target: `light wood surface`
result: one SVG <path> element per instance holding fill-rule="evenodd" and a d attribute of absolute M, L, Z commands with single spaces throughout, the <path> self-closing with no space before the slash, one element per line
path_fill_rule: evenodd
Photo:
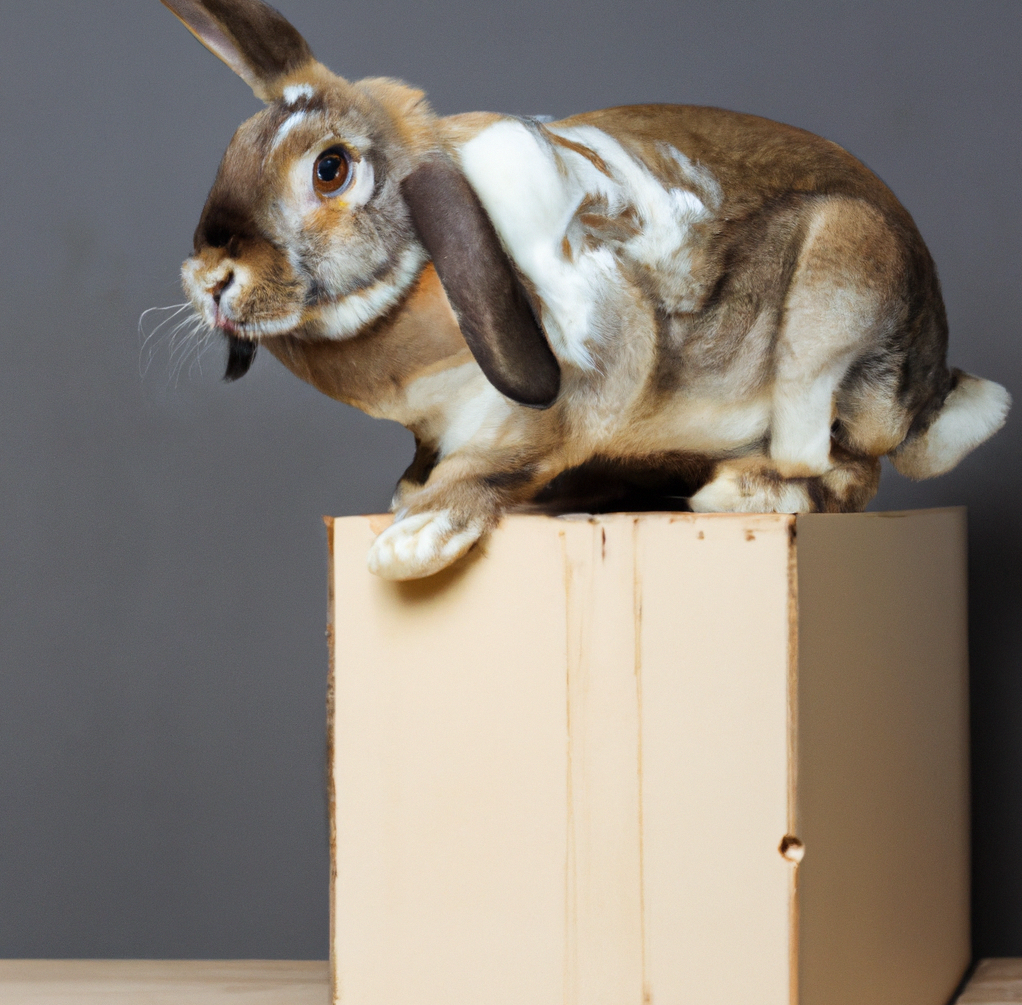
<path fill-rule="evenodd" d="M 264 1005 L 323 1005 L 329 1000 L 328 965 L 325 961 L 272 961 L 0 960 L 0 1001 L 5 1005 L 90 1005 L 101 1002 L 113 1005 Z M 1022 1002 L 1022 958 L 983 960 L 956 1005 L 1003 1005 Z"/>
<path fill-rule="evenodd" d="M 155 961 L 127 960 L 0 960 L 0 1001 L 5 1005 L 327 1005 L 330 996 L 327 961 Z"/>
<path fill-rule="evenodd" d="M 799 870 L 800 939 L 799 1005 L 947 1005 L 971 960 L 969 912 L 968 673 L 966 606 L 966 526 L 964 509 L 840 517 L 813 514 L 798 518 L 799 708 L 798 835 L 805 844 L 805 858 Z"/>
<path fill-rule="evenodd" d="M 999 1005 L 1022 1002 L 1022 958 L 1006 958 L 1004 959 L 988 959 L 980 962 L 968 986 L 959 999 L 957 1005 Z"/>

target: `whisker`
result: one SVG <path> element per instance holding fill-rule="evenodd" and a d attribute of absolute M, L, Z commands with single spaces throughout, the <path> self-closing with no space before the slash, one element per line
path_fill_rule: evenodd
<path fill-rule="evenodd" d="M 213 330 L 207 328 L 199 337 L 195 339 L 196 354 L 189 368 L 189 376 L 192 377 L 193 371 L 197 369 L 200 378 L 202 375 L 202 359 L 214 343 L 214 334 Z"/>
<path fill-rule="evenodd" d="M 190 324 L 185 326 L 179 338 L 179 350 L 177 354 L 177 363 L 174 376 L 175 384 L 180 381 L 185 365 L 191 357 L 192 362 L 189 366 L 188 372 L 190 377 L 192 371 L 192 367 L 201 350 L 202 345 L 213 337 L 213 331 L 206 326 L 202 318 L 196 316 L 190 319 Z"/>
<path fill-rule="evenodd" d="M 203 373 L 202 362 L 212 346 L 220 344 L 219 334 L 191 304 L 186 303 L 150 308 L 142 312 L 138 325 L 141 341 L 139 349 L 139 374 L 145 378 L 156 355 L 165 352 L 167 357 L 167 387 L 178 387 L 183 373 L 192 378 L 197 371 L 200 377 Z M 160 319 L 148 330 L 146 319 L 155 315 Z"/>
<path fill-rule="evenodd" d="M 179 383 L 182 370 L 194 345 L 195 323 L 198 319 L 189 317 L 177 325 L 171 334 L 170 353 L 170 366 L 169 379 L 176 388 Z"/>
<path fill-rule="evenodd" d="M 140 377 L 144 378 L 158 348 L 166 339 L 166 334 L 154 342 L 157 333 L 167 324 L 172 321 L 183 311 L 190 307 L 189 302 L 165 307 L 151 308 L 143 312 L 139 319 L 138 330 L 142 339 L 139 349 L 139 369 Z M 157 324 L 146 334 L 143 326 L 146 316 L 155 311 L 171 312 Z"/>
<path fill-rule="evenodd" d="M 163 311 L 174 310 L 176 315 L 179 310 L 189 306 L 189 302 L 159 307 L 152 307 L 142 312 L 139 319 L 139 330 L 142 331 L 142 324 L 146 316 L 151 313 L 158 311 Z"/>

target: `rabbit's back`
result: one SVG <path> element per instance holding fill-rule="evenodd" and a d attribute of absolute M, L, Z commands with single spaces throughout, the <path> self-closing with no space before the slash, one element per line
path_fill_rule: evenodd
<path fill-rule="evenodd" d="M 841 195 L 869 201 L 893 217 L 911 219 L 892 192 L 872 171 L 836 143 L 799 128 L 754 115 L 705 106 L 653 104 L 617 107 L 579 114 L 552 124 L 557 127 L 593 126 L 614 137 L 642 160 L 656 163 L 658 147 L 667 143 L 710 172 L 722 189 L 724 215 L 733 218 L 760 207 L 764 202 L 794 192 Z"/>

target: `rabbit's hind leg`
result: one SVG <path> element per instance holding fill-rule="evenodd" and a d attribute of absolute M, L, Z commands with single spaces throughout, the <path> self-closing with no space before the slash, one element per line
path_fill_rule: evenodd
<path fill-rule="evenodd" d="M 858 201 L 837 197 L 815 200 L 786 299 L 774 353 L 769 457 L 785 476 L 825 476 L 833 466 L 831 431 L 844 428 L 848 415 L 840 414 L 839 401 L 849 411 L 847 381 L 864 359 L 883 359 L 886 339 L 903 309 L 904 264 L 897 240 L 880 213 Z M 904 429 L 894 432 L 891 442 L 875 443 L 877 432 L 844 444 L 862 456 L 882 456 L 904 437 Z M 856 402 L 856 425 L 862 425 L 867 412 L 879 414 L 876 402 Z M 874 366 L 852 383 L 863 387 L 872 380 Z"/>
<path fill-rule="evenodd" d="M 879 211 L 844 196 L 813 199 L 797 261 L 786 296 L 774 351 L 767 456 L 720 461 L 710 481 L 689 501 L 695 511 L 798 512 L 841 512 L 862 510 L 878 489 L 880 467 L 878 458 L 904 437 L 904 416 L 893 403 L 886 369 L 863 360 L 885 360 L 886 334 L 895 326 L 906 280 L 904 258 L 895 235 Z"/>
<path fill-rule="evenodd" d="M 710 481 L 688 500 L 694 512 L 845 512 L 862 510 L 876 492 L 879 483 L 880 461 L 876 458 L 840 454 L 832 457 L 830 469 L 820 475 L 804 476 L 791 476 L 784 473 L 767 458 L 744 458 L 719 462 Z"/>

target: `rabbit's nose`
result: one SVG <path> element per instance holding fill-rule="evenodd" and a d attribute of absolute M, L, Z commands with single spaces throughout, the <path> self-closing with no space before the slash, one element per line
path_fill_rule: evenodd
<path fill-rule="evenodd" d="M 234 274 L 232 270 L 226 274 L 223 278 L 210 288 L 210 293 L 215 304 L 219 306 L 222 295 L 226 289 L 230 286 L 234 279 Z"/>

